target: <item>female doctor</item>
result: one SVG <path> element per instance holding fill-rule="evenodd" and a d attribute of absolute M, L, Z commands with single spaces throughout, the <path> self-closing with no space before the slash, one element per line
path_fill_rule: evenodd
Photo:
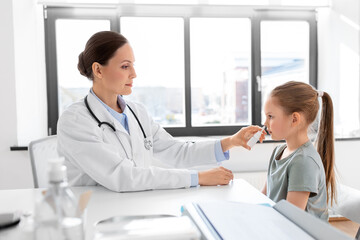
<path fill-rule="evenodd" d="M 79 56 L 78 68 L 80 73 L 92 81 L 93 85 L 88 95 L 80 101 L 73 104 L 64 111 L 58 122 L 58 153 L 66 158 L 65 163 L 68 169 L 68 178 L 70 185 L 94 185 L 99 184 L 111 190 L 116 192 L 179 188 L 201 185 L 226 185 L 234 177 L 230 170 L 220 167 L 205 171 L 186 170 L 186 167 L 205 164 L 215 164 L 229 158 L 228 150 L 235 146 L 241 146 L 250 149 L 246 144 L 247 140 L 261 128 L 254 126 L 244 128 L 234 135 L 220 140 L 212 140 L 197 142 L 185 142 L 174 138 L 150 117 L 143 105 L 129 101 L 125 102 L 122 96 L 131 94 L 134 79 L 136 75 L 134 67 L 135 58 L 132 49 L 127 40 L 119 33 L 108 31 L 95 33 L 88 41 L 84 50 Z M 173 168 L 162 168 L 154 166 L 154 158 Z"/>

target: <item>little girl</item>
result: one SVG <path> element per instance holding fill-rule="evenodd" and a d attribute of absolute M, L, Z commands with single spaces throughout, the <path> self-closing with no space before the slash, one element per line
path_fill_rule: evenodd
<path fill-rule="evenodd" d="M 327 221 L 328 217 L 327 203 L 331 198 L 331 205 L 335 198 L 334 152 L 333 119 L 333 105 L 330 96 L 325 92 L 318 91 L 309 85 L 304 83 L 291 81 L 277 87 L 272 91 L 265 104 L 264 109 L 266 116 L 266 120 L 265 124 L 269 133 L 274 140 L 285 140 L 287 143 L 276 147 L 273 152 L 270 160 L 267 178 L 265 185 L 262 192 L 275 202 L 285 199 L 293 204 L 315 216 Z M 322 103 L 321 118 L 316 143 L 317 151 L 309 139 L 308 134 L 308 129 L 310 125 L 316 118 L 319 108 L 319 103 L 318 98 L 322 98 Z"/>

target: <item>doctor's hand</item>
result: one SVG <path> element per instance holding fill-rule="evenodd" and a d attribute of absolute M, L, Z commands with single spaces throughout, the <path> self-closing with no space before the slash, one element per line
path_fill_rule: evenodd
<path fill-rule="evenodd" d="M 233 135 L 229 137 L 227 137 L 221 140 L 221 144 L 223 152 L 227 151 L 233 147 L 237 146 L 241 146 L 249 150 L 251 150 L 251 149 L 247 144 L 247 143 L 253 135 L 257 132 L 263 130 L 258 126 L 249 126 L 243 128 Z M 262 142 L 265 138 L 266 133 L 264 130 L 262 134 L 260 137 L 259 141 Z"/>
<path fill-rule="evenodd" d="M 198 173 L 199 181 L 199 185 L 206 186 L 226 185 L 233 179 L 233 172 L 223 167 L 218 167 L 213 169 L 205 171 L 202 171 Z"/>

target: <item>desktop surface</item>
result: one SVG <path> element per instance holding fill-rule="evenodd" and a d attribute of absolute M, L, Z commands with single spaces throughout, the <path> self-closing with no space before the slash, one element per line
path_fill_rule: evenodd
<path fill-rule="evenodd" d="M 274 202 L 265 196 L 243 179 L 234 179 L 229 185 L 221 186 L 201 186 L 184 189 L 156 190 L 137 192 L 117 193 L 100 186 L 95 186 L 73 187 L 71 189 L 77 197 L 82 193 L 91 190 L 92 195 L 87 207 L 85 218 L 85 227 L 86 239 L 93 239 L 94 233 L 94 224 L 101 220 L 116 216 L 153 215 L 161 214 L 168 215 L 181 216 L 181 207 L 187 203 L 203 201 L 230 201 L 259 204 L 260 203 L 267 203 L 273 206 Z M 33 213 L 34 209 L 34 196 L 38 195 L 45 189 L 20 189 L 18 190 L 0 190 L 0 200 L 1 198 L 0 213 L 18 211 Z M 0 231 L 0 239 L 18 239 L 19 235 L 19 226 L 11 229 Z"/>

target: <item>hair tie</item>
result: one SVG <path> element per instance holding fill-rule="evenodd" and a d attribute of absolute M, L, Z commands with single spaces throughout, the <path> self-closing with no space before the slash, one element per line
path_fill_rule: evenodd
<path fill-rule="evenodd" d="M 324 93 L 323 91 L 317 91 L 318 97 L 321 97 L 319 98 L 323 97 Z"/>

